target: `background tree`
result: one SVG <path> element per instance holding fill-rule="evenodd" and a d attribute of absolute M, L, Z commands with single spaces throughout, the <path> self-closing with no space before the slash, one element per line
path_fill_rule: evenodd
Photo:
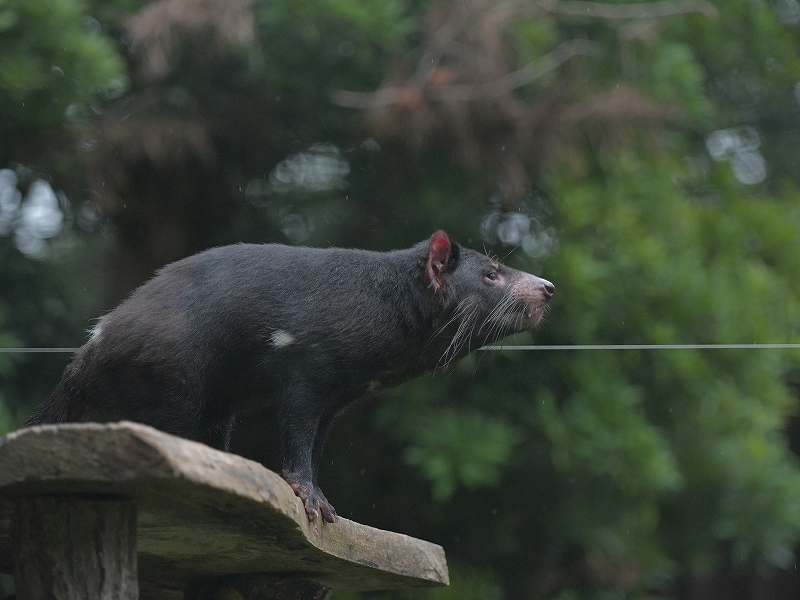
<path fill-rule="evenodd" d="M 800 198 L 797 181 L 800 4 L 671 0 L 642 3 L 472 0 L 426 2 L 323 0 L 309 5 L 285 0 L 96 0 L 82 5 L 73 0 L 0 3 L 0 104 L 4 107 L 0 149 L 0 332 L 2 345 L 77 346 L 94 318 L 165 263 L 209 246 L 241 240 L 389 249 L 422 240 L 438 227 L 557 283 L 551 315 L 533 339 L 539 345 L 797 342 L 800 320 Z M 454 571 L 452 588 L 434 594 L 461 598 L 728 597 L 735 586 L 747 598 L 796 595 L 795 548 L 800 538 L 800 472 L 794 455 L 799 353 L 775 350 L 549 351 L 477 353 L 448 374 L 418 380 L 345 415 L 334 429 L 321 473 L 323 486 L 346 517 L 443 543 Z M 0 355 L 0 428 L 19 423 L 56 382 L 67 355 Z M 274 433 L 250 418 L 236 433 L 235 450 L 275 466 Z"/>

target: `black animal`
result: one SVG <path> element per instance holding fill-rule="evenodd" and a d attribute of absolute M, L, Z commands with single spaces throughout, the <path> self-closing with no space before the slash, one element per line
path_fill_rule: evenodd
<path fill-rule="evenodd" d="M 257 403 L 277 402 L 281 444 L 283 476 L 303 502 L 309 520 L 315 520 L 319 509 L 325 521 L 335 522 L 336 513 L 317 485 L 317 473 L 324 442 L 336 414 L 347 404 L 364 395 L 450 365 L 478 347 L 538 324 L 555 289 L 550 282 L 505 266 L 491 258 L 456 244 L 444 231 L 436 231 L 430 239 L 411 248 L 384 253 L 356 250 L 240 244 L 212 249 L 168 265 L 96 324 L 87 343 L 77 351 L 57 387 L 28 424 L 129 419 L 148 424 L 167 432 L 227 450 L 235 413 Z"/>

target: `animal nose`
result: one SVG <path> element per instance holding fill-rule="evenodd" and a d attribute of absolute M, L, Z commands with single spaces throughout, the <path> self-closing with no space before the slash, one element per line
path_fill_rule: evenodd
<path fill-rule="evenodd" d="M 555 290 L 555 285 L 550 282 L 546 280 L 542 280 L 542 284 L 544 292 L 548 299 L 552 298 L 554 294 Z"/>

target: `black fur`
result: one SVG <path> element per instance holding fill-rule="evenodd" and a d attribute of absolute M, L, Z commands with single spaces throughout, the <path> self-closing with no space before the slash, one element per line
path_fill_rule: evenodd
<path fill-rule="evenodd" d="M 28 424 L 94 420 L 98 421 L 133 420 L 226 450 L 235 413 L 251 406 L 277 401 L 284 476 L 304 502 L 310 520 L 316 518 L 318 507 L 327 521 L 335 521 L 335 512 L 315 483 L 323 444 L 334 418 L 345 405 L 361 396 L 446 366 L 484 344 L 537 324 L 554 289 L 549 282 L 508 268 L 472 250 L 462 248 L 441 231 L 410 249 L 382 253 L 354 250 L 243 244 L 212 249 L 169 265 L 98 322 L 90 340 L 78 350 L 51 396 Z"/>

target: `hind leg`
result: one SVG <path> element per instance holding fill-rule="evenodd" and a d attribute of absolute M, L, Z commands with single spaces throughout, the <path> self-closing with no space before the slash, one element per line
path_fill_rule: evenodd
<path fill-rule="evenodd" d="M 236 421 L 235 415 L 231 415 L 215 421 L 208 425 L 202 427 L 199 435 L 196 440 L 217 449 L 228 451 L 230 444 L 231 435 Z"/>
<path fill-rule="evenodd" d="M 192 386 L 177 373 L 165 374 L 150 367 L 126 364 L 115 368 L 111 367 L 93 376 L 87 394 L 91 407 L 91 420 L 105 422 L 120 420 L 130 420 L 152 426 L 167 433 L 190 439 L 197 439 L 201 433 L 202 411 L 205 402 L 198 388 Z"/>
<path fill-rule="evenodd" d="M 118 418 L 130 420 L 151 426 L 161 431 L 180 437 L 192 440 L 202 440 L 203 433 L 199 411 L 192 400 L 183 393 L 165 393 L 154 400 L 145 404 L 138 404 L 131 410 L 123 411 Z"/>

